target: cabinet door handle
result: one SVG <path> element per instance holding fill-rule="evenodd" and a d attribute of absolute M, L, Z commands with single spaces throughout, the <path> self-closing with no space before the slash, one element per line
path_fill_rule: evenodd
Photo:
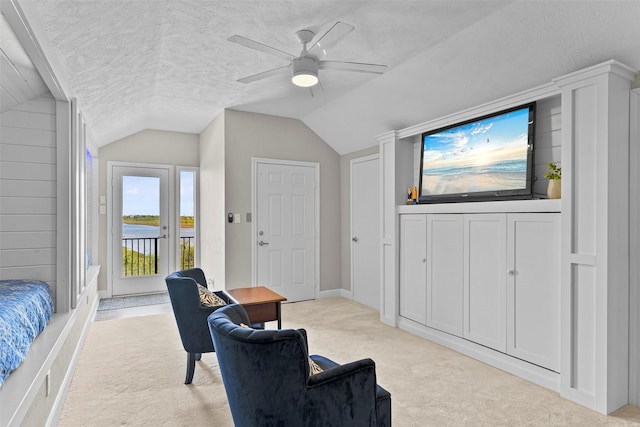
<path fill-rule="evenodd" d="M 425 263 L 426 263 L 426 258 L 423 258 L 422 262 Z"/>
<path fill-rule="evenodd" d="M 517 276 L 518 274 L 519 273 L 515 270 L 508 270 L 508 275 L 514 277 L 512 276 Z"/>

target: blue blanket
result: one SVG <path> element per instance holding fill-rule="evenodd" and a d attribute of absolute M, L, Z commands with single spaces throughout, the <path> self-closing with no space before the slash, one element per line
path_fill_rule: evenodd
<path fill-rule="evenodd" d="M 53 303 L 48 285 L 44 282 L 28 280 L 5 280 L 0 282 L 0 387 L 1 387 L 9 373 L 17 368 L 23 361 L 32 342 L 39 333 L 43 331 L 51 317 L 53 310 Z"/>

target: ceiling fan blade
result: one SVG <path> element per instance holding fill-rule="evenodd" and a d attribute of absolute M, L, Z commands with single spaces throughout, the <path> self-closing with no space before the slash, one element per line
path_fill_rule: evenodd
<path fill-rule="evenodd" d="M 284 74 L 286 72 L 290 72 L 290 65 L 285 66 L 273 69 L 242 78 L 237 80 L 238 82 L 243 83 L 249 83 L 269 77 L 280 74 Z"/>
<path fill-rule="evenodd" d="M 345 36 L 354 30 L 355 26 L 338 21 L 323 35 L 322 35 L 312 47 L 308 49 L 308 54 L 319 58 L 324 57 L 327 53 L 327 49 L 335 44 Z"/>
<path fill-rule="evenodd" d="M 268 54 L 274 55 L 290 61 L 295 57 L 288 53 L 266 45 L 256 41 L 238 35 L 234 35 L 230 37 L 227 40 L 261 52 Z"/>
<path fill-rule="evenodd" d="M 383 74 L 386 70 L 387 66 L 385 65 L 351 62 L 335 61 L 319 61 L 319 69 L 336 70 L 367 73 L 379 74 Z"/>

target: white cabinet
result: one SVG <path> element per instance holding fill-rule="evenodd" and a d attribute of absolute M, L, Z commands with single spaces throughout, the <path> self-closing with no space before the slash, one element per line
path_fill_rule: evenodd
<path fill-rule="evenodd" d="M 638 71 L 611 60 L 554 79 L 546 84 L 450 115 L 378 135 L 383 168 L 382 205 L 383 209 L 381 274 L 383 293 L 381 320 L 390 325 L 404 328 L 434 339 L 472 357 L 478 357 L 495 366 L 560 392 L 560 396 L 606 414 L 630 402 L 629 383 L 637 385 L 637 350 L 629 352 L 629 344 L 638 349 L 632 322 L 637 318 L 637 309 L 629 303 L 630 290 L 637 293 L 629 252 L 635 232 L 629 217 L 637 212 L 637 198 L 630 198 L 630 191 L 636 189 L 633 172 L 637 156 L 629 164 L 630 126 L 637 142 L 637 101 L 630 103 L 630 89 Z M 540 213 L 561 212 L 560 279 L 553 284 L 560 287 L 560 358 L 560 374 L 546 375 L 550 370 L 522 365 L 520 360 L 503 361 L 503 354 L 425 326 L 420 329 L 399 316 L 399 267 L 401 260 L 399 218 L 406 214 L 434 214 L 521 213 Z M 551 117 L 555 123 L 551 132 L 537 133 L 536 158 L 540 161 L 563 161 L 562 200 L 520 200 L 403 206 L 407 186 L 418 182 L 418 168 L 422 133 L 500 110 L 508 105 L 515 106 L 532 101 L 538 102 L 538 125 Z M 542 276 L 554 267 L 548 265 L 549 249 L 538 252 L 535 265 L 537 301 L 546 301 L 544 307 L 535 308 L 534 297 L 524 295 L 531 290 L 522 265 L 532 259 L 524 257 L 517 229 L 515 240 L 510 240 L 515 254 L 517 276 L 504 278 L 512 307 L 504 319 L 509 328 L 506 343 L 509 352 L 535 360 L 540 337 L 550 337 L 535 330 L 556 330 L 548 323 L 552 317 L 544 315 L 556 303 L 544 296 L 550 292 L 544 289 L 551 282 Z M 537 355 L 548 359 L 556 344 L 547 342 L 550 351 Z M 548 136 L 554 141 L 553 147 L 542 148 Z M 469 317 L 469 333 L 475 332 L 473 317 Z M 479 282 L 469 275 L 470 290 Z M 630 104 L 634 106 L 634 119 L 629 122 Z M 541 108 L 548 100 L 554 105 L 550 110 Z M 632 396 L 637 403 L 639 392 Z M 471 294 L 470 306 L 475 303 Z"/>
<path fill-rule="evenodd" d="M 400 300 L 399 315 L 406 318 L 422 324 L 426 324 L 426 220 L 427 216 L 422 214 L 401 215 L 400 226 Z"/>
<path fill-rule="evenodd" d="M 559 322 L 560 282 L 560 213 L 474 213 L 470 214 L 400 214 L 400 316 L 421 324 L 468 340 L 510 355 L 556 372 L 560 370 Z"/>
<path fill-rule="evenodd" d="M 507 221 L 507 353 L 554 371 L 560 372 L 560 334 L 559 313 L 560 291 L 559 283 L 560 277 L 560 214 L 508 214 Z"/>
<path fill-rule="evenodd" d="M 463 336 L 470 340 L 502 352 L 506 352 L 506 214 L 469 214 L 464 216 L 464 325 Z"/>
<path fill-rule="evenodd" d="M 462 337 L 463 317 L 463 228 L 462 215 L 456 214 L 429 214 L 427 218 L 427 278 L 426 282 L 427 296 L 427 326 Z"/>

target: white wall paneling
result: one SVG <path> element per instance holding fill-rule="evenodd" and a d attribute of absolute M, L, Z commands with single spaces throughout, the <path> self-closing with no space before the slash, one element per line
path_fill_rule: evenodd
<path fill-rule="evenodd" d="M 17 105 L 0 115 L 0 279 L 31 279 L 42 280 L 48 283 L 56 300 L 56 206 L 57 202 L 56 173 L 56 105 L 54 99 L 48 96 Z"/>
<path fill-rule="evenodd" d="M 555 96 L 550 98 L 537 101 L 535 131 L 534 162 L 534 194 L 545 196 L 547 191 L 548 180 L 544 178 L 544 173 L 547 172 L 547 164 L 553 162 L 561 166 L 561 139 L 562 135 L 561 128 L 561 105 L 559 96 Z"/>

